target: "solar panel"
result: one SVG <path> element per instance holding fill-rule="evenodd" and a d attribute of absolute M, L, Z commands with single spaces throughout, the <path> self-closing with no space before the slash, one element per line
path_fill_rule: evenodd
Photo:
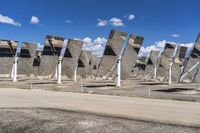
<path fill-rule="evenodd" d="M 62 65 L 62 75 L 66 75 L 69 79 L 73 79 L 76 67 L 77 67 L 78 59 L 80 55 L 83 44 L 83 42 L 78 40 L 69 39 L 67 43 L 66 50 L 64 54 Z M 81 64 L 80 61 L 79 64 Z"/>
<path fill-rule="evenodd" d="M 164 67 L 158 67 L 158 69 L 157 74 L 159 78 L 162 78 L 162 80 L 167 79 L 166 77 L 168 76 L 169 66 L 171 61 L 173 61 L 173 56 L 175 51 L 176 45 L 172 44 L 166 43 L 164 49 L 164 50 L 161 57 L 159 65 L 160 64 Z"/>
<path fill-rule="evenodd" d="M 81 76 L 82 78 L 86 78 L 89 74 L 89 63 L 91 56 L 91 52 L 90 51 L 82 50 L 81 51 L 81 52 L 78 62 L 77 74 Z"/>
<path fill-rule="evenodd" d="M 141 46 L 144 38 L 140 36 L 136 36 L 132 34 L 129 37 L 128 41 L 122 55 L 122 66 L 121 75 L 122 79 L 125 79 L 130 77 L 132 69 L 135 64 L 137 60 L 137 56 L 139 52 Z"/>
<path fill-rule="evenodd" d="M 36 53 L 37 45 L 38 44 L 26 43 L 28 42 L 23 42 L 21 48 L 20 52 L 18 56 L 19 57 L 18 62 L 18 74 L 27 75 L 25 76 L 30 76 L 32 73 L 34 58 Z"/>
<path fill-rule="evenodd" d="M 58 59 L 60 55 L 62 47 L 64 42 L 64 38 L 63 37 L 59 37 L 50 35 L 47 35 L 45 39 L 44 47 L 42 53 L 41 57 L 40 62 L 39 68 L 38 75 L 45 76 L 54 76 L 57 63 L 58 63 Z"/>
<path fill-rule="evenodd" d="M 101 60 L 100 63 L 97 73 L 98 74 L 96 75 L 101 77 L 106 75 L 116 63 L 118 59 L 121 52 L 122 46 L 124 42 L 126 37 L 126 33 L 124 32 L 113 30 L 111 30 L 108 41 L 107 41 L 105 49 Z"/>

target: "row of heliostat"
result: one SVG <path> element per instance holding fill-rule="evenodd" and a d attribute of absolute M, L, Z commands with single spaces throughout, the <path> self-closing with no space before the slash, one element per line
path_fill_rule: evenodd
<path fill-rule="evenodd" d="M 64 49 L 64 54 L 62 60 L 62 75 L 64 75 L 71 79 L 73 78 L 76 67 L 77 67 L 77 74 L 85 78 L 88 76 L 92 75 L 105 78 L 115 77 L 115 66 L 122 50 L 122 46 L 128 33 L 112 30 L 110 33 L 102 58 L 98 58 L 89 51 L 81 50 L 84 42 L 77 40 L 73 40 L 69 39 L 66 47 L 63 48 L 64 41 L 63 37 L 50 36 L 46 36 L 44 47 L 42 52 L 37 51 L 37 45 L 32 44 L 28 43 L 22 43 L 22 47 L 20 52 L 16 52 L 18 42 L 14 41 L 5 40 L 1 40 L 0 45 L 0 70 L 1 74 L 10 74 L 11 72 L 14 57 L 19 57 L 18 64 L 18 74 L 24 74 L 28 76 L 32 74 L 36 76 L 44 76 L 53 77 L 55 74 L 56 68 L 60 54 L 62 49 Z M 145 58 L 139 61 L 137 56 L 144 38 L 140 36 L 136 36 L 131 34 L 129 37 L 127 44 L 123 52 L 121 61 L 122 61 L 121 71 L 122 79 L 126 79 L 132 77 L 153 78 L 154 74 L 155 66 L 157 73 L 156 77 L 163 81 L 167 79 L 169 67 L 170 62 L 173 62 L 173 72 L 172 76 L 174 81 L 178 81 L 183 73 L 187 71 L 194 63 L 198 61 L 193 55 L 200 54 L 198 53 L 199 49 L 199 39 L 197 39 L 196 44 L 192 53 L 191 54 L 190 58 L 185 58 L 185 54 L 188 48 L 183 46 L 178 47 L 174 45 L 169 43 L 165 44 L 163 52 L 157 51 L 151 51 L 150 56 Z"/>

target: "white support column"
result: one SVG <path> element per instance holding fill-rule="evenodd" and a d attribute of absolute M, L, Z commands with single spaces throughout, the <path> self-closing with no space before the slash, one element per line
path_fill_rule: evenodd
<path fill-rule="evenodd" d="M 182 75 L 184 67 L 185 66 L 181 66 L 180 74 L 181 73 Z"/>
<path fill-rule="evenodd" d="M 169 68 L 168 79 L 169 84 L 173 83 L 172 82 L 171 80 L 172 72 L 172 68 L 173 62 L 170 62 Z"/>
<path fill-rule="evenodd" d="M 13 82 L 16 82 L 17 80 L 17 66 L 18 58 L 16 57 L 14 58 L 14 62 L 13 75 Z"/>
<path fill-rule="evenodd" d="M 157 74 L 157 63 L 155 63 L 154 68 L 154 80 L 156 80 Z"/>
<path fill-rule="evenodd" d="M 57 83 L 60 84 L 61 84 L 61 76 L 62 62 L 62 58 L 59 58 L 58 68 L 57 72 L 58 71 L 57 79 L 58 79 Z"/>
<path fill-rule="evenodd" d="M 183 72 L 184 66 L 181 66 L 180 75 L 177 81 L 177 83 L 179 83 L 181 79 L 181 77 L 183 74 Z"/>
<path fill-rule="evenodd" d="M 78 62 L 75 68 L 74 75 L 74 80 L 76 83 L 77 79 L 77 72 Z"/>
<path fill-rule="evenodd" d="M 119 87 L 121 86 L 121 55 L 118 59 L 117 66 L 117 82 L 116 86 Z"/>

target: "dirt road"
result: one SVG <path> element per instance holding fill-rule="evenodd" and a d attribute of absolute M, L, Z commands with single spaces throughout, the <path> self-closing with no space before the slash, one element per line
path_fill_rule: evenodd
<path fill-rule="evenodd" d="M 14 107 L 29 107 L 33 108 L 35 107 L 50 108 L 54 108 L 84 112 L 88 112 L 92 113 L 118 117 L 135 119 L 140 120 L 160 122 L 170 124 L 174 124 L 190 126 L 200 126 L 200 103 L 187 102 L 166 100 L 150 99 L 127 97 L 111 96 L 88 94 L 73 93 L 61 92 L 56 92 L 40 90 L 29 90 L 15 89 L 9 88 L 11 89 L 5 88 L 7 89 L 0 89 L 0 107 L 7 107 L 5 108 Z"/>
<path fill-rule="evenodd" d="M 124 119 L 119 118 L 107 117 L 82 113 L 72 112 L 63 110 L 49 109 L 25 108 L 11 109 L 5 108 L 7 109 L 0 109 L 0 132 L 3 133 L 200 133 L 200 128 L 194 128 L 181 126 L 161 124 L 161 123 L 146 122 L 134 120 Z"/>

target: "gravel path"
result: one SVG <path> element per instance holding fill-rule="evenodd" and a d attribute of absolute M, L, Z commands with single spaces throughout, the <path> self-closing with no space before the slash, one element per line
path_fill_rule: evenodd
<path fill-rule="evenodd" d="M 82 113 L 63 111 L 65 110 L 48 109 L 26 108 L 17 109 L 5 108 L 0 108 L 0 133 L 36 133 L 34 132 L 41 133 L 69 133 L 73 132 L 90 133 L 103 133 L 101 132 L 108 133 L 165 133 L 200 133 L 200 128 L 195 128 L 179 126 L 168 125 L 156 123 L 137 121 L 125 119 L 116 118 L 100 116 Z"/>

